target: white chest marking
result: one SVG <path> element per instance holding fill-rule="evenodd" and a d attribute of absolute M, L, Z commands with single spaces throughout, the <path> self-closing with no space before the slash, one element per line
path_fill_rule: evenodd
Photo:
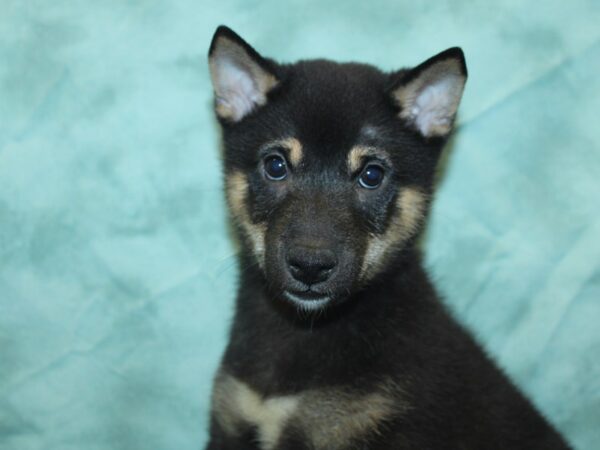
<path fill-rule="evenodd" d="M 325 390 L 307 390 L 295 395 L 265 398 L 244 383 L 222 372 L 216 379 L 213 395 L 213 411 L 216 418 L 226 433 L 235 436 L 240 432 L 244 425 L 256 426 L 258 440 L 262 450 L 273 450 L 278 444 L 282 434 L 288 423 L 293 423 L 294 427 L 302 431 L 315 450 L 335 450 L 347 447 L 353 439 L 381 432 L 381 426 L 390 419 L 406 412 L 411 406 L 402 401 L 403 389 L 391 380 L 386 380 L 374 386 L 373 392 L 359 394 L 348 388 L 332 388 Z"/>
<path fill-rule="evenodd" d="M 213 403 L 221 425 L 230 433 L 235 433 L 241 421 L 257 427 L 259 441 L 262 449 L 267 450 L 274 448 L 289 417 L 293 415 L 299 405 L 299 398 L 295 396 L 283 396 L 264 399 L 244 383 L 229 376 L 222 376 L 217 380 L 213 397 Z"/>

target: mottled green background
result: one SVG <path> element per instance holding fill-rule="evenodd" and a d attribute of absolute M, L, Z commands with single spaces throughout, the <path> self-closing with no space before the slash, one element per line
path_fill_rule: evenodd
<path fill-rule="evenodd" d="M 234 249 L 227 233 L 218 150 L 218 132 L 211 110 L 211 91 L 205 57 L 210 38 L 218 23 L 228 24 L 264 53 L 286 61 L 316 56 L 370 62 L 388 70 L 416 63 L 451 45 L 463 46 L 471 74 L 461 111 L 458 133 L 450 151 L 426 240 L 427 263 L 448 303 L 522 387 L 580 450 L 600 446 L 600 8 L 596 0 L 526 2 L 517 0 L 424 2 L 412 1 L 340 2 L 304 1 L 54 1 L 0 0 L 0 448 L 4 450 L 200 449 L 205 440 L 211 378 L 225 343 L 236 280 Z"/>

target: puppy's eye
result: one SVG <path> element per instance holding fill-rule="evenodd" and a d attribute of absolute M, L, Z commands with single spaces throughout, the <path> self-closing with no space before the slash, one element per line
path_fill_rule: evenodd
<path fill-rule="evenodd" d="M 368 164 L 363 170 L 359 178 L 359 183 L 361 187 L 368 189 L 374 189 L 378 187 L 382 183 L 384 176 L 384 170 L 381 166 L 374 164 Z"/>
<path fill-rule="evenodd" d="M 278 155 L 272 155 L 265 158 L 264 163 L 264 167 L 265 173 L 268 179 L 272 180 L 277 181 L 283 180 L 287 175 L 287 167 L 286 162 L 284 158 Z"/>

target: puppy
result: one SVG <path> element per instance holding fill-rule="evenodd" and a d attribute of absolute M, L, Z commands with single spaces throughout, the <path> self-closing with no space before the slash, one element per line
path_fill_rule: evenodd
<path fill-rule="evenodd" d="M 260 55 L 233 31 L 222 26 L 217 29 L 210 46 L 209 63 L 215 96 L 216 114 L 221 125 L 224 144 L 224 169 L 227 201 L 240 243 L 240 280 L 235 317 L 228 345 L 214 383 L 209 450 L 248 450 L 509 449 L 568 449 L 566 442 L 483 352 L 471 336 L 446 312 L 424 270 L 415 242 L 424 226 L 431 199 L 436 162 L 450 133 L 468 74 L 461 48 L 450 48 L 414 68 L 385 73 L 370 65 L 313 60 L 281 65 Z"/>

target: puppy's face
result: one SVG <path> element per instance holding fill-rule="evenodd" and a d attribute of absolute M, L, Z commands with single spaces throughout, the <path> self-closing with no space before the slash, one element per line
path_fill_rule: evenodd
<path fill-rule="evenodd" d="M 383 271 L 391 259 L 412 242 L 422 226 L 427 209 L 436 162 L 442 146 L 450 131 L 466 78 L 466 67 L 460 49 L 447 50 L 413 69 L 386 74 L 371 66 L 356 64 L 339 64 L 323 60 L 305 61 L 290 65 L 280 65 L 262 57 L 229 29 L 220 26 L 215 35 L 209 54 L 217 114 L 223 127 L 226 185 L 229 206 L 242 234 L 245 247 L 253 256 L 268 280 L 269 287 L 278 298 L 292 303 L 305 310 L 316 310 L 342 301 Z"/>

